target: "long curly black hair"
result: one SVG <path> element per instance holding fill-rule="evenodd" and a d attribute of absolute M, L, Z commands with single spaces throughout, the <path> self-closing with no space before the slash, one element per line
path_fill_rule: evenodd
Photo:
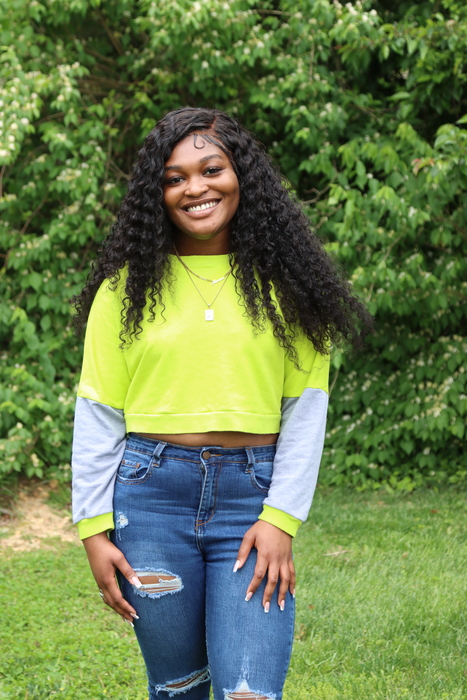
<path fill-rule="evenodd" d="M 230 226 L 230 254 L 237 286 L 254 327 L 261 331 L 267 318 L 271 321 L 275 336 L 293 360 L 296 356 L 293 345 L 297 330 L 301 328 L 319 352 L 328 353 L 330 344 L 348 344 L 360 348 L 364 336 L 371 328 L 371 318 L 323 247 L 280 174 L 255 138 L 232 118 L 219 110 L 196 108 L 181 108 L 168 113 L 147 136 L 141 149 L 116 220 L 95 261 L 83 291 L 71 301 L 76 310 L 75 324 L 80 331 L 84 328 L 95 293 L 105 278 L 116 283 L 124 266 L 128 271 L 122 310 L 122 342 L 130 342 L 140 334 L 144 307 L 149 302 L 149 318 L 154 320 L 156 304 L 164 307 L 162 293 L 164 280 L 171 275 L 169 253 L 174 253 L 174 229 L 165 211 L 163 199 L 164 166 L 176 145 L 191 133 L 198 133 L 223 150 L 229 157 L 238 179 L 240 191 L 240 204 Z M 271 293 L 273 288 L 280 307 L 276 306 Z"/>

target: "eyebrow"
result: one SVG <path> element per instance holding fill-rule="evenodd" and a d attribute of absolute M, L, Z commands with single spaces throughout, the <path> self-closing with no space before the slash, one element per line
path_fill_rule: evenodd
<path fill-rule="evenodd" d="M 198 162 L 201 164 L 211 159 L 216 158 L 223 160 L 223 156 L 219 154 L 212 154 L 201 158 Z M 177 165 L 172 165 L 164 168 L 165 171 L 172 170 L 183 170 L 183 166 Z"/>

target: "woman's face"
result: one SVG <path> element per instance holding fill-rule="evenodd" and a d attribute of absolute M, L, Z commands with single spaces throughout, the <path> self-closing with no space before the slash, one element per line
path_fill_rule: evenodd
<path fill-rule="evenodd" d="M 203 251 L 228 252 L 229 248 L 230 223 L 237 210 L 240 196 L 238 179 L 227 155 L 218 147 L 206 140 L 199 134 L 191 134 L 175 146 L 165 165 L 164 194 L 164 202 L 167 214 L 177 230 L 177 247 L 182 254 L 202 254 Z"/>

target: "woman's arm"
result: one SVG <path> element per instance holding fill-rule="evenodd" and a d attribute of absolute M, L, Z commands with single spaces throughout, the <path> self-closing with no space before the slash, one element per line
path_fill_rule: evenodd
<path fill-rule="evenodd" d="M 257 559 L 254 576 L 247 589 L 247 596 L 251 597 L 267 574 L 267 582 L 263 597 L 263 606 L 267 612 L 274 591 L 279 581 L 278 604 L 283 609 L 287 590 L 295 594 L 295 571 L 292 559 L 292 536 L 297 532 L 299 522 L 306 520 L 315 490 L 324 443 L 328 398 L 329 357 L 318 354 L 309 341 L 302 341 L 298 347 L 300 370 L 286 359 L 286 365 L 281 425 L 275 458 L 272 480 L 260 519 L 245 534 L 238 555 L 238 568 L 243 565 L 253 547 L 257 549 Z"/>
<path fill-rule="evenodd" d="M 114 576 L 118 569 L 134 585 L 140 585 L 134 572 L 121 552 L 109 541 L 106 532 L 113 527 L 113 496 L 116 474 L 124 452 L 126 441 L 126 428 L 123 408 L 129 380 L 124 354 L 121 349 L 119 340 L 121 299 L 118 291 L 111 291 L 107 281 L 102 284 L 95 297 L 88 320 L 82 369 L 75 414 L 72 460 L 73 478 L 73 518 L 78 526 L 94 577 L 106 603 L 130 623 L 137 611 L 123 599 Z"/>

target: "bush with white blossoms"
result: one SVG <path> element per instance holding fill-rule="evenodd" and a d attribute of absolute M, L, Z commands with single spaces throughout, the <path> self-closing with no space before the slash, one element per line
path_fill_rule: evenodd
<path fill-rule="evenodd" d="M 0 477 L 13 473 L 68 479 L 73 406 L 83 343 L 73 335 L 68 299 L 82 287 L 92 261 L 113 220 L 144 135 L 165 112 L 183 105 L 218 107 L 236 116 L 260 138 L 287 178 L 328 249 L 347 269 L 350 279 L 376 317 L 376 331 L 363 355 L 333 351 L 331 410 L 321 478 L 323 483 L 410 489 L 421 483 L 462 480 L 467 474 L 465 439 L 466 413 L 467 242 L 465 221 L 467 174 L 467 106 L 465 62 L 467 39 L 467 5 L 453 0 L 427 0 L 409 5 L 368 1 L 284 0 L 278 3 L 243 0 L 0 0 L 2 39 L 0 57 Z"/>

